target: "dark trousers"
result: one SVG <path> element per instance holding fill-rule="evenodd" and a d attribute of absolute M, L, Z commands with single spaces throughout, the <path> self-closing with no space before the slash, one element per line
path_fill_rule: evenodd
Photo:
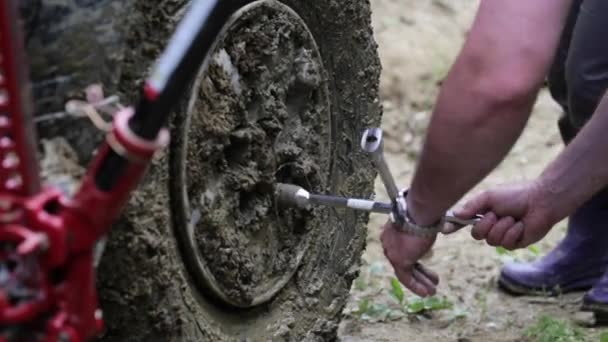
<path fill-rule="evenodd" d="M 555 59 L 548 76 L 549 89 L 553 98 L 562 106 L 564 113 L 558 122 L 561 134 L 566 144 L 572 139 L 593 114 L 600 100 L 608 88 L 608 0 L 577 0 L 573 4 Z"/>

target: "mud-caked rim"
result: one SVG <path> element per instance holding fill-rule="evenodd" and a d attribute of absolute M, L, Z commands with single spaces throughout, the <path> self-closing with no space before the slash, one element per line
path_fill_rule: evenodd
<path fill-rule="evenodd" d="M 322 191 L 327 184 L 331 152 L 329 93 L 323 64 L 317 44 L 303 20 L 290 8 L 276 1 L 264 0 L 252 3 L 235 14 L 216 43 L 215 51 L 194 84 L 191 98 L 186 111 L 177 117 L 171 149 L 174 156 L 170 184 L 174 230 L 186 268 L 199 292 L 232 307 L 251 308 L 269 301 L 288 283 L 298 268 L 311 240 L 315 238 L 314 212 L 283 208 L 274 201 L 274 188 L 277 183 L 295 183 L 314 191 Z"/>

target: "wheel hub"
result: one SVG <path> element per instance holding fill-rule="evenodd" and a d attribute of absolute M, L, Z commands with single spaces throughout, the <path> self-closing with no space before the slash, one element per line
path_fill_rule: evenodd
<path fill-rule="evenodd" d="M 274 201 L 274 187 L 277 182 L 298 184 L 314 191 L 323 191 L 330 165 L 330 107 L 325 72 L 314 38 L 300 17 L 286 6 L 276 1 L 258 1 L 238 11 L 218 41 L 206 72 L 199 76 L 186 114 L 176 117 L 172 146 L 171 189 L 175 232 L 188 270 L 204 294 L 210 294 L 224 304 L 244 308 L 256 306 L 273 298 L 289 281 L 297 269 L 314 234 L 308 227 L 314 216 L 313 212 L 279 208 Z"/>

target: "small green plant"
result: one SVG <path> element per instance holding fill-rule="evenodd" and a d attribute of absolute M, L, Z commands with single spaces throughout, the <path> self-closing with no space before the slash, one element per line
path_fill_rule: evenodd
<path fill-rule="evenodd" d="M 608 332 L 602 332 L 599 337 L 600 341 L 601 342 L 608 342 Z"/>
<path fill-rule="evenodd" d="M 405 292 L 397 278 L 391 278 L 390 283 L 389 294 L 395 300 L 387 302 L 380 302 L 377 293 L 369 293 L 358 300 L 358 307 L 350 313 L 363 320 L 368 321 L 375 322 L 400 319 L 408 315 L 419 315 L 434 311 L 449 309 L 453 309 L 454 305 L 446 298 L 431 297 L 423 298 L 415 296 L 406 298 Z M 467 312 L 461 309 L 454 309 L 451 315 L 452 319 L 459 319 L 467 316 Z"/>
<path fill-rule="evenodd" d="M 447 298 L 429 297 L 423 298 L 415 296 L 416 297 L 405 298 L 405 294 L 399 280 L 395 278 L 391 278 L 390 282 L 391 288 L 391 295 L 396 299 L 398 304 L 404 312 L 411 314 L 418 314 L 427 311 L 434 311 L 438 310 L 449 309 L 453 307 L 453 305 Z"/>
<path fill-rule="evenodd" d="M 539 256 L 541 252 L 538 246 L 532 245 L 525 249 L 523 254 L 519 251 L 510 251 L 500 246 L 495 249 L 497 254 L 504 260 L 513 260 L 517 261 L 522 259 L 526 259 L 535 258 Z"/>
<path fill-rule="evenodd" d="M 535 324 L 527 329 L 525 335 L 526 337 L 531 339 L 536 342 L 577 342 L 584 341 L 584 335 L 581 329 L 573 326 L 567 322 L 547 315 L 542 315 Z"/>
<path fill-rule="evenodd" d="M 409 315 L 413 316 L 424 315 L 434 311 L 452 309 L 449 315 L 451 320 L 461 319 L 469 314 L 464 310 L 456 307 L 446 298 L 430 297 L 426 298 L 422 298 L 415 296 L 406 296 L 406 293 L 399 280 L 393 277 L 388 278 L 388 288 L 385 281 L 387 280 L 384 264 L 381 262 L 374 262 L 361 272 L 354 282 L 353 287 L 356 302 L 346 310 L 346 314 L 351 315 L 365 321 L 374 322 L 380 322 L 392 320 L 397 320 Z"/>
<path fill-rule="evenodd" d="M 404 292 L 399 281 L 395 278 L 391 278 L 391 294 L 396 298 L 400 305 L 402 305 L 405 298 L 404 296 Z"/>
<path fill-rule="evenodd" d="M 358 311 L 356 312 L 358 315 L 362 315 L 368 311 L 369 307 L 369 299 L 365 298 L 359 302 L 358 309 Z"/>
<path fill-rule="evenodd" d="M 512 252 L 504 248 L 505 247 L 500 247 L 496 247 L 496 250 L 497 254 L 502 256 L 504 255 L 508 255 L 512 254 Z"/>
<path fill-rule="evenodd" d="M 454 305 L 446 298 L 431 297 L 421 298 L 417 297 L 407 302 L 406 309 L 408 313 L 416 314 L 421 313 L 425 311 L 434 311 L 447 309 L 451 309 Z"/>
<path fill-rule="evenodd" d="M 451 309 L 455 306 L 446 298 L 431 297 L 423 298 L 415 296 L 407 297 L 400 282 L 395 278 L 390 278 L 388 293 L 395 300 L 387 302 L 381 302 L 377 292 L 372 292 L 366 290 L 367 295 L 363 295 L 357 303 L 357 308 L 351 311 L 353 315 L 365 321 L 378 322 L 382 322 L 390 320 L 397 320 L 409 315 L 420 315 L 434 311 Z M 460 309 L 454 309 L 451 315 L 452 319 L 458 319 L 466 317 L 469 313 Z M 355 288 L 363 286 L 355 283 Z M 369 275 L 374 273 L 370 269 Z M 369 279 L 366 286 L 369 286 Z"/>
<path fill-rule="evenodd" d="M 358 310 L 354 313 L 362 320 L 375 322 L 376 321 L 383 321 L 399 319 L 405 315 L 398 310 L 391 308 L 388 304 L 371 302 L 370 299 L 364 298 L 359 303 Z"/>
<path fill-rule="evenodd" d="M 535 256 L 538 256 L 540 253 L 540 249 L 535 245 L 531 245 L 528 247 L 528 251 Z"/>

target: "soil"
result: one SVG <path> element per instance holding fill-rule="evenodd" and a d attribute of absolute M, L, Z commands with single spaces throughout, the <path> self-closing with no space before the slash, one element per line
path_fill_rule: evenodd
<path fill-rule="evenodd" d="M 393 303 L 390 293 L 391 267 L 384 258 L 379 240 L 380 228 L 387 219 L 380 215 L 371 215 L 366 249 L 363 259 L 362 277 L 356 281 L 360 285 L 353 287 L 349 304 L 345 312 L 347 317 L 341 325 L 340 339 L 345 342 L 366 341 L 523 341 L 524 331 L 542 315 L 546 314 L 569 321 L 580 304 L 582 293 L 554 298 L 508 296 L 497 289 L 496 280 L 501 264 L 508 258 L 527 260 L 536 257 L 537 251 L 523 250 L 509 256 L 499 254 L 496 249 L 472 239 L 466 230 L 447 237 L 441 236 L 433 251 L 423 262 L 438 272 L 441 278 L 438 296 L 445 297 L 454 304 L 454 309 L 432 312 L 427 315 L 414 315 L 372 323 L 354 314 L 364 297 L 375 303 Z M 439 85 L 460 48 L 478 4 L 477 0 L 448 1 L 444 0 L 423 1 L 411 0 L 372 0 L 373 24 L 383 66 L 381 86 L 381 97 L 384 109 L 383 126 L 386 131 L 389 163 L 394 171 L 399 184 L 405 187 L 411 179 L 420 145 Z M 556 122 L 561 110 L 543 90 L 528 126 L 520 140 L 500 167 L 478 186 L 473 193 L 497 184 L 528 179 L 536 176 L 561 149 L 562 145 Z M 563 235 L 566 223 L 562 222 L 555 227 L 548 237 L 537 245 L 541 255 L 552 248 Z M 597 340 L 600 329 L 585 329 L 588 340 Z M 382 185 L 377 179 L 375 188 L 379 198 L 387 198 Z"/>

